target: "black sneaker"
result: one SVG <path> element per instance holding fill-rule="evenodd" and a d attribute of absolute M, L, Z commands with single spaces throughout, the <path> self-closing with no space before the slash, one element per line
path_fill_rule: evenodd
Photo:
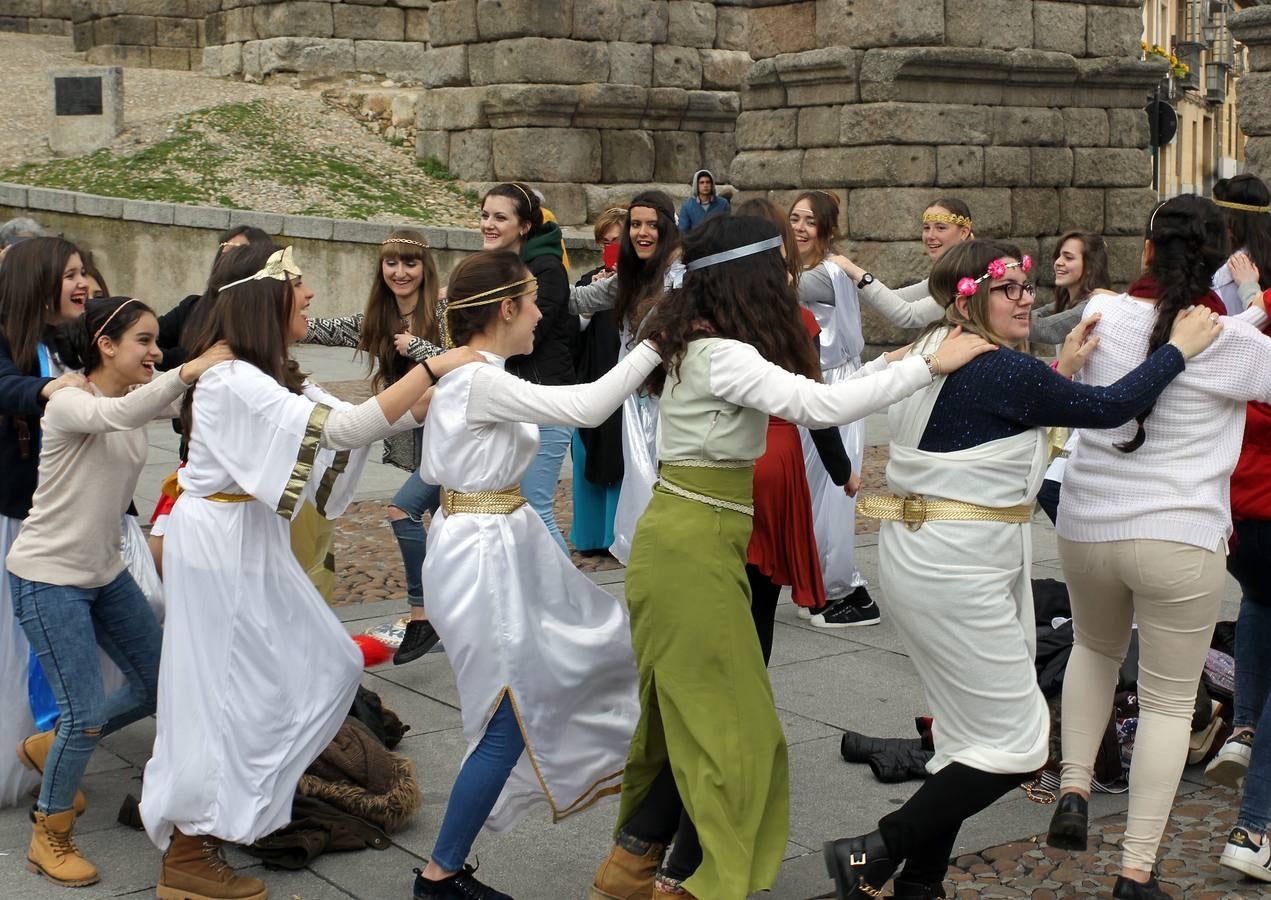
<path fill-rule="evenodd" d="M 413 870 L 416 875 L 413 890 L 414 900 L 514 900 L 511 896 L 490 887 L 477 880 L 474 875 L 476 868 L 466 864 L 463 870 L 447 878 L 437 881 L 424 878 L 421 870 L 417 868 Z"/>
<path fill-rule="evenodd" d="M 1164 890 L 1154 874 L 1152 874 L 1146 883 L 1138 883 L 1119 874 L 1115 883 L 1112 896 L 1118 900 L 1172 900 L 1171 895 Z"/>
<path fill-rule="evenodd" d="M 409 621 L 403 638 L 393 657 L 393 665 L 399 665 L 413 661 L 424 655 L 438 643 L 439 637 L 431 623 L 427 619 Z"/>
<path fill-rule="evenodd" d="M 845 628 L 877 625 L 881 620 L 880 612 L 877 605 L 870 597 L 862 586 L 855 592 L 819 614 L 811 617 L 810 621 L 813 626 L 823 628 Z M 864 603 L 860 602 L 856 599 L 859 594 L 864 594 Z"/>

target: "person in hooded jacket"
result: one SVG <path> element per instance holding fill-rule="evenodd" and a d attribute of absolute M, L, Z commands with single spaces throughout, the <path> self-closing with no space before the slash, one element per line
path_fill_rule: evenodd
<path fill-rule="evenodd" d="M 695 173 L 692 184 L 693 194 L 683 202 L 679 211 L 677 224 L 680 232 L 686 232 L 696 227 L 706 220 L 715 216 L 727 214 L 730 210 L 730 204 L 728 200 L 717 195 L 714 177 L 710 170 L 702 169 Z"/>

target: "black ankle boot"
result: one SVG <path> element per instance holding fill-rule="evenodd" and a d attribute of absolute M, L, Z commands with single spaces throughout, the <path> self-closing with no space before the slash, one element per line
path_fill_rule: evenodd
<path fill-rule="evenodd" d="M 834 880 L 837 900 L 861 900 L 881 897 L 883 887 L 898 867 L 900 861 L 893 861 L 880 832 L 876 831 L 867 835 L 826 842 L 823 846 L 823 853 L 828 874 Z"/>
<path fill-rule="evenodd" d="M 946 896 L 942 882 L 920 882 L 908 881 L 898 878 L 893 885 L 893 900 L 937 900 Z"/>
<path fill-rule="evenodd" d="M 1062 794 L 1050 824 L 1046 843 L 1054 848 L 1072 851 L 1083 852 L 1088 849 L 1088 800 L 1075 792 Z"/>
<path fill-rule="evenodd" d="M 1146 883 L 1139 883 L 1119 875 L 1114 886 L 1112 896 L 1118 900 L 1172 900 L 1171 895 L 1164 891 L 1155 875 L 1151 875 Z"/>

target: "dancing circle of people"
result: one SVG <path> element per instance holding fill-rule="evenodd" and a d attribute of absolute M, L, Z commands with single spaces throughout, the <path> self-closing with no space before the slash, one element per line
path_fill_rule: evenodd
<path fill-rule="evenodd" d="M 88 252 L 24 219 L 0 230 L 0 452 L 4 465 L 0 650 L 7 695 L 0 737 L 18 750 L 0 770 L 0 802 L 32 805 L 28 868 L 61 886 L 90 885 L 102 876 L 74 842 L 86 768 L 101 738 L 154 713 L 158 725 L 136 812 L 162 857 L 156 895 L 175 900 L 262 900 L 267 886 L 224 862 L 224 844 L 251 845 L 289 825 L 300 779 L 339 732 L 367 662 L 330 607 L 332 523 L 351 503 L 373 443 L 406 477 L 386 512 L 402 557 L 409 613 L 399 628 L 396 665 L 442 649 L 454 671 L 467 749 L 427 861 L 401 889 L 417 898 L 507 899 L 468 863 L 479 830 L 505 831 L 541 804 L 556 822 L 604 801 L 619 801 L 613 845 L 584 890 L 593 900 L 738 899 L 773 887 L 788 846 L 788 751 L 767 671 L 782 588 L 814 628 L 868 627 L 888 616 L 921 680 L 932 721 L 925 781 L 870 833 L 827 840 L 823 855 L 837 898 L 939 898 L 962 823 L 1031 779 L 1051 758 L 1051 714 L 1037 680 L 1030 527 L 1036 501 L 1056 525 L 1075 638 L 1063 683 L 1058 803 L 1045 840 L 1059 850 L 1086 851 L 1093 770 L 1132 632 L 1138 639 L 1138 721 L 1116 898 L 1167 898 L 1154 867 L 1184 766 L 1197 690 L 1230 570 L 1241 586 L 1233 731 L 1208 767 L 1215 780 L 1245 791 L 1221 864 L 1270 883 L 1271 711 L 1271 593 L 1265 574 L 1271 522 L 1271 340 L 1262 289 L 1271 285 L 1271 193 L 1250 175 L 1156 204 L 1145 224 L 1140 278 L 1114 292 L 1102 238 L 1070 231 L 1054 246 L 1054 304 L 1037 309 L 1037 262 L 1010 241 L 975 236 L 972 211 L 956 197 L 934 198 L 919 223 L 931 276 L 897 291 L 839 251 L 840 198 L 828 191 L 802 191 L 787 210 L 759 198 L 731 207 L 704 169 L 681 207 L 652 189 L 600 214 L 594 228 L 605 262 L 570 287 L 562 233 L 540 195 L 519 182 L 493 186 L 480 204 L 482 246 L 442 279 L 424 234 L 400 228 L 382 243 L 364 313 L 314 318 L 302 259 L 253 227 L 223 233 L 205 290 L 160 315 L 139 297 L 112 296 Z M 299 342 L 354 348 L 367 357 L 374 396 L 354 405 L 307 379 L 289 349 Z M 146 535 L 131 508 L 154 419 L 173 419 L 182 453 Z M 625 564 L 625 598 L 609 595 L 574 566 L 553 507 L 567 449 L 573 461 L 572 547 Z M 885 494 L 860 496 L 865 417 L 885 411 L 890 429 Z M 854 558 L 857 515 L 879 520 L 881 604 L 871 597 Z M 918 338 L 865 362 L 862 304 Z M 1053 364 L 1030 352 L 1052 344 Z"/>

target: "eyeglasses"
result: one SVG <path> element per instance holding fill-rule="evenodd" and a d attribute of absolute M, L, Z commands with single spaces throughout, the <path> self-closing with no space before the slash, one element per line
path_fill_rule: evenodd
<path fill-rule="evenodd" d="M 1003 291 L 1008 300 L 1015 302 L 1021 300 L 1025 292 L 1031 297 L 1035 296 L 1036 290 L 1035 285 L 1030 281 L 1018 282 L 1011 281 L 999 285 L 991 286 L 990 292 L 999 290 Z"/>

